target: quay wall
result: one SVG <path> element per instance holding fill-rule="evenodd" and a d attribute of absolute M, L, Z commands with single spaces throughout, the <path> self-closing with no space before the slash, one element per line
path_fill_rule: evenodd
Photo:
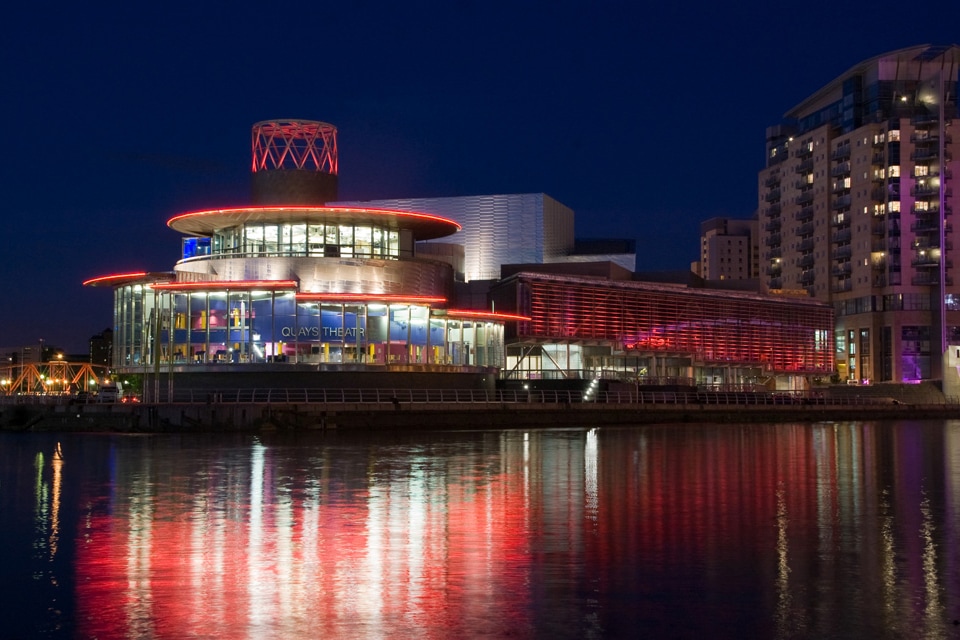
<path fill-rule="evenodd" d="M 683 423 L 805 422 L 861 420 L 960 419 L 960 404 L 918 405 L 741 405 L 735 406 L 688 404 L 516 403 L 482 402 L 456 403 L 382 403 L 320 403 L 298 404 L 267 403 L 22 405 L 0 405 L 0 431 L 66 431 L 151 433 L 280 430 L 421 430 L 459 428 L 480 429 L 569 427 L 588 428 L 604 426 Z"/>

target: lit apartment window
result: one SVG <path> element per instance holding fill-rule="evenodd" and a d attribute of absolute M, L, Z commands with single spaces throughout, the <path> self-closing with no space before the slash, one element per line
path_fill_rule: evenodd
<path fill-rule="evenodd" d="M 888 132 L 888 140 L 891 142 L 896 142 L 900 141 L 900 130 L 892 130 Z"/>

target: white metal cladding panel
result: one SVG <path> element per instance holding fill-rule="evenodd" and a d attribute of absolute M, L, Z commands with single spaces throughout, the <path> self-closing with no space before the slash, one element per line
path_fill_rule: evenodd
<path fill-rule="evenodd" d="M 573 211 L 541 193 L 473 196 L 442 198 L 413 198 L 331 203 L 337 206 L 367 206 L 434 214 L 454 220 L 464 228 L 458 234 L 440 240 L 445 243 L 455 243 L 464 246 L 464 272 L 466 280 L 499 279 L 501 264 L 540 263 L 546 262 L 548 238 L 551 252 L 562 251 L 561 246 L 568 242 L 572 248 Z M 549 228 L 556 223 L 563 226 L 558 229 Z"/>

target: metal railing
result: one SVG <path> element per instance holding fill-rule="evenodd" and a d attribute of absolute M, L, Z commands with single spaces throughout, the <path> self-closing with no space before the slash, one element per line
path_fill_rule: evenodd
<path fill-rule="evenodd" d="M 174 390 L 172 397 L 162 391 L 156 404 L 350 404 L 385 405 L 466 404 L 562 404 L 716 406 L 869 406 L 903 404 L 891 397 L 855 394 L 835 396 L 814 392 L 688 391 L 600 391 L 593 393 L 580 391 L 449 389 L 336 389 L 311 388 L 253 388 L 222 390 Z M 66 396 L 0 396 L 0 405 L 69 405 L 78 403 L 77 399 Z M 941 404 L 960 404 L 960 398 L 947 396 Z M 129 395 L 125 402 L 140 403 L 139 399 Z M 86 404 L 118 404 L 114 403 L 99 403 L 94 398 Z"/>

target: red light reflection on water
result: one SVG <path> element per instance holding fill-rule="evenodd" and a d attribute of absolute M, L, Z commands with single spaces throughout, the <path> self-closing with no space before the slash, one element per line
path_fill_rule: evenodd
<path fill-rule="evenodd" d="M 522 489 L 505 476 L 458 478 L 446 485 L 404 477 L 394 481 L 373 481 L 365 492 L 327 482 L 311 489 L 288 490 L 266 459 L 252 465 L 249 493 L 224 504 L 224 486 L 210 486 L 207 491 L 164 490 L 155 482 L 135 483 L 123 496 L 95 511 L 86 522 L 76 564 L 78 575 L 78 627 L 84 637 L 343 637 L 382 636 L 385 629 L 425 638 L 477 633 L 503 635 L 527 626 L 527 533 L 523 529 Z M 502 607 L 506 593 L 510 604 Z"/>

